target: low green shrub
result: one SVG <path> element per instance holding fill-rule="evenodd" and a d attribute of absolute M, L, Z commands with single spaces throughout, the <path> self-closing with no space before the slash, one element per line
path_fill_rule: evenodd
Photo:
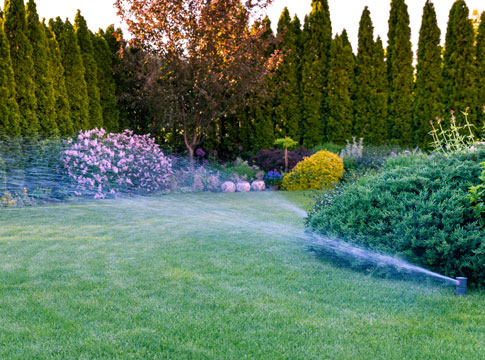
<path fill-rule="evenodd" d="M 446 156 L 438 155 L 428 158 L 415 159 L 409 166 L 393 167 L 371 176 L 364 176 L 337 193 L 328 194 L 318 199 L 307 220 L 307 225 L 322 234 L 333 236 L 373 249 L 398 255 L 412 262 L 451 277 L 467 276 L 472 284 L 482 284 L 485 279 L 485 233 L 474 214 L 473 208 L 466 198 L 469 186 L 478 184 L 481 171 L 481 164 L 485 159 L 485 150 Z"/>
<path fill-rule="evenodd" d="M 469 187 L 469 194 L 467 198 L 471 203 L 474 209 L 475 216 L 480 220 L 482 225 L 485 224 L 485 162 L 482 163 L 483 169 L 480 178 L 480 182 L 478 185 Z"/>
<path fill-rule="evenodd" d="M 342 145 L 336 144 L 332 142 L 328 142 L 315 146 L 313 149 L 314 152 L 324 151 L 328 151 L 336 154 L 340 154 L 340 153 L 344 148 L 346 146 Z"/>

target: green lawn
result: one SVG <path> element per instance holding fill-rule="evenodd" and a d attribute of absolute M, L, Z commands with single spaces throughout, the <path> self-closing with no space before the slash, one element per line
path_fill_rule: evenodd
<path fill-rule="evenodd" d="M 332 265 L 312 255 L 299 235 L 303 231 L 302 221 L 292 204 L 307 206 L 309 201 L 299 193 L 290 194 L 266 192 L 243 194 L 197 194 L 92 202 L 20 209 L 0 209 L 0 359 L 323 359 L 485 359 L 485 294 L 476 292 L 466 297 L 455 297 L 454 288 L 431 282 L 386 280 Z"/>

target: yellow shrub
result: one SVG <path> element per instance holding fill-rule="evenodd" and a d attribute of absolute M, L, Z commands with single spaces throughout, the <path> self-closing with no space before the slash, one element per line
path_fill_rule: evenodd
<path fill-rule="evenodd" d="M 305 158 L 295 166 L 293 170 L 284 176 L 281 189 L 290 191 L 305 190 L 312 190 L 331 189 L 335 183 L 340 181 L 344 172 L 344 167 L 342 158 L 335 154 L 327 151 L 320 151 L 309 157 Z"/>

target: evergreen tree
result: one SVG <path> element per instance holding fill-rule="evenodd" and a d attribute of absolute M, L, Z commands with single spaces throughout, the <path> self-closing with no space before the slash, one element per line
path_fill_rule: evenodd
<path fill-rule="evenodd" d="M 6 136 L 16 136 L 20 135 L 20 114 L 15 94 L 15 85 L 8 41 L 3 29 L 3 20 L 0 18 L 0 140 Z"/>
<path fill-rule="evenodd" d="M 475 36 L 472 22 L 469 16 L 469 10 L 464 0 L 457 0 L 453 5 L 450 11 L 445 43 L 445 49 L 443 63 L 443 83 L 442 87 L 443 95 L 443 102 L 446 111 L 455 110 L 456 112 L 463 111 L 469 106 L 474 110 L 478 107 L 476 70 L 475 61 L 476 51 L 474 46 Z M 477 120 L 476 111 L 470 112 L 470 121 L 475 124 Z"/>
<path fill-rule="evenodd" d="M 278 23 L 277 37 L 279 40 L 277 48 L 285 54 L 282 64 L 278 68 L 276 72 L 275 79 L 277 89 L 275 100 L 275 119 L 282 131 L 276 136 L 281 137 L 288 136 L 299 142 L 300 140 L 300 132 L 299 125 L 301 121 L 299 91 L 299 76 L 298 33 L 294 32 L 296 30 L 292 24 L 289 12 L 287 8 L 285 8 Z"/>
<path fill-rule="evenodd" d="M 104 37 L 104 33 L 101 29 L 96 35 L 93 35 L 92 40 L 95 58 L 97 65 L 97 70 L 98 87 L 100 91 L 100 101 L 103 113 L 103 124 L 105 129 L 112 132 L 118 131 L 119 125 L 119 112 L 116 100 L 116 86 L 113 74 L 113 61 L 110 48 Z"/>
<path fill-rule="evenodd" d="M 329 55 L 332 39 L 332 30 L 328 5 L 327 0 L 312 0 L 312 11 L 305 19 L 303 34 L 304 53 L 302 61 L 302 89 L 303 127 L 304 131 L 303 138 L 304 147 L 312 147 L 320 143 L 325 140 L 325 125 L 328 115 L 328 111 L 325 106 L 327 93 Z"/>
<path fill-rule="evenodd" d="M 89 109 L 89 119 L 91 128 L 99 128 L 103 127 L 102 109 L 100 103 L 100 91 L 98 87 L 98 81 L 97 77 L 98 73 L 97 65 L 95 60 L 94 49 L 92 42 L 92 36 L 88 28 L 85 20 L 78 9 L 75 19 L 75 30 L 83 61 L 85 72 L 84 76 L 87 86 Z"/>
<path fill-rule="evenodd" d="M 346 140 L 351 138 L 352 134 L 353 117 L 352 102 L 352 96 L 354 65 L 354 60 L 352 50 L 348 42 L 345 46 L 343 40 L 339 35 L 332 42 L 330 57 L 330 69 L 328 79 L 328 103 L 329 115 L 326 132 L 327 132 L 327 139 L 338 144 L 344 144 Z"/>
<path fill-rule="evenodd" d="M 37 103 L 35 95 L 35 86 L 34 79 L 35 71 L 32 58 L 33 50 L 27 35 L 28 34 L 25 9 L 23 0 L 5 0 L 4 13 L 4 31 L 7 37 L 10 48 L 10 55 L 15 78 L 15 93 L 21 116 L 21 132 L 26 135 L 35 134 L 39 131 L 39 122 L 36 114 L 37 108 Z"/>
<path fill-rule="evenodd" d="M 481 13 L 480 24 L 478 28 L 476 43 L 476 48 L 477 52 L 476 59 L 477 63 L 478 101 L 477 103 L 478 107 L 477 111 L 479 116 L 478 117 L 478 122 L 479 126 L 485 126 L 485 11 Z"/>
<path fill-rule="evenodd" d="M 430 121 L 437 116 L 441 116 L 442 107 L 441 102 L 441 68 L 442 64 L 440 40 L 440 30 L 437 23 L 436 13 L 432 2 L 428 0 L 424 6 L 423 17 L 420 33 L 418 47 L 418 56 L 413 114 L 413 128 L 415 144 L 427 147 L 431 138 L 428 134 L 431 130 Z"/>
<path fill-rule="evenodd" d="M 382 41 L 378 36 L 374 46 L 373 60 L 374 64 L 374 82 L 371 100 L 372 106 L 371 110 L 375 117 L 374 124 L 374 132 L 369 137 L 369 142 L 373 144 L 382 144 L 387 141 L 388 101 L 389 86 L 387 76 L 387 71 L 385 59 L 385 54 Z"/>
<path fill-rule="evenodd" d="M 354 135 L 364 138 L 367 143 L 374 144 L 381 144 L 387 140 L 386 120 L 387 110 L 386 81 L 385 64 L 383 56 L 382 43 L 378 44 L 374 42 L 374 37 L 373 33 L 374 29 L 368 8 L 366 7 L 362 14 L 359 26 L 358 51 L 356 58 L 355 76 L 354 105 L 355 122 L 354 123 Z M 379 45 L 382 51 L 382 55 L 379 49 Z"/>
<path fill-rule="evenodd" d="M 55 117 L 58 128 L 61 135 L 70 135 L 74 133 L 73 123 L 71 118 L 70 107 L 66 85 L 64 68 L 62 62 L 60 49 L 54 33 L 44 24 L 43 24 L 47 39 L 48 46 L 49 64 L 50 73 L 52 74 L 55 112 Z"/>
<path fill-rule="evenodd" d="M 40 129 L 40 133 L 50 136 L 60 134 L 55 119 L 54 93 L 53 84 L 53 75 L 50 71 L 49 62 L 48 46 L 44 26 L 40 23 L 39 18 L 34 0 L 29 0 L 26 9 L 28 36 L 33 48 L 33 62 L 35 70 L 34 74 L 35 90 L 35 94 L 37 101 L 37 114 L 39 121 Z"/>
<path fill-rule="evenodd" d="M 84 75 L 84 68 L 82 56 L 72 24 L 67 19 L 64 24 L 58 16 L 55 21 L 51 19 L 49 22 L 50 29 L 54 32 L 59 44 L 61 54 L 62 64 L 64 68 L 65 81 L 70 107 L 70 113 L 74 131 L 85 130 L 90 128 L 89 113 L 89 104 L 86 81 Z"/>
<path fill-rule="evenodd" d="M 411 43 L 411 31 L 409 25 L 409 17 L 407 6 L 403 0 L 392 0 L 389 23 L 387 58 L 389 89 L 389 136 L 391 141 L 397 143 L 404 145 L 408 145 L 413 142 L 412 135 L 412 119 L 414 75 L 413 72 L 413 55 Z"/>

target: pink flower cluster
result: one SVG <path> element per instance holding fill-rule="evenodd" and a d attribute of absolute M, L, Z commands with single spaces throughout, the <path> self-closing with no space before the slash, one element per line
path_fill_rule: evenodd
<path fill-rule="evenodd" d="M 62 162 L 70 178 L 74 179 L 76 186 L 75 195 L 94 194 L 95 199 L 101 199 L 109 195 L 113 196 L 121 192 L 143 192 L 150 193 L 166 189 L 168 185 L 169 177 L 173 174 L 171 159 L 165 156 L 158 145 L 150 135 L 134 135 L 132 131 L 126 129 L 122 134 L 108 133 L 103 129 L 94 129 L 87 131 L 81 131 L 75 140 L 68 140 L 69 149 L 64 151 Z"/>

